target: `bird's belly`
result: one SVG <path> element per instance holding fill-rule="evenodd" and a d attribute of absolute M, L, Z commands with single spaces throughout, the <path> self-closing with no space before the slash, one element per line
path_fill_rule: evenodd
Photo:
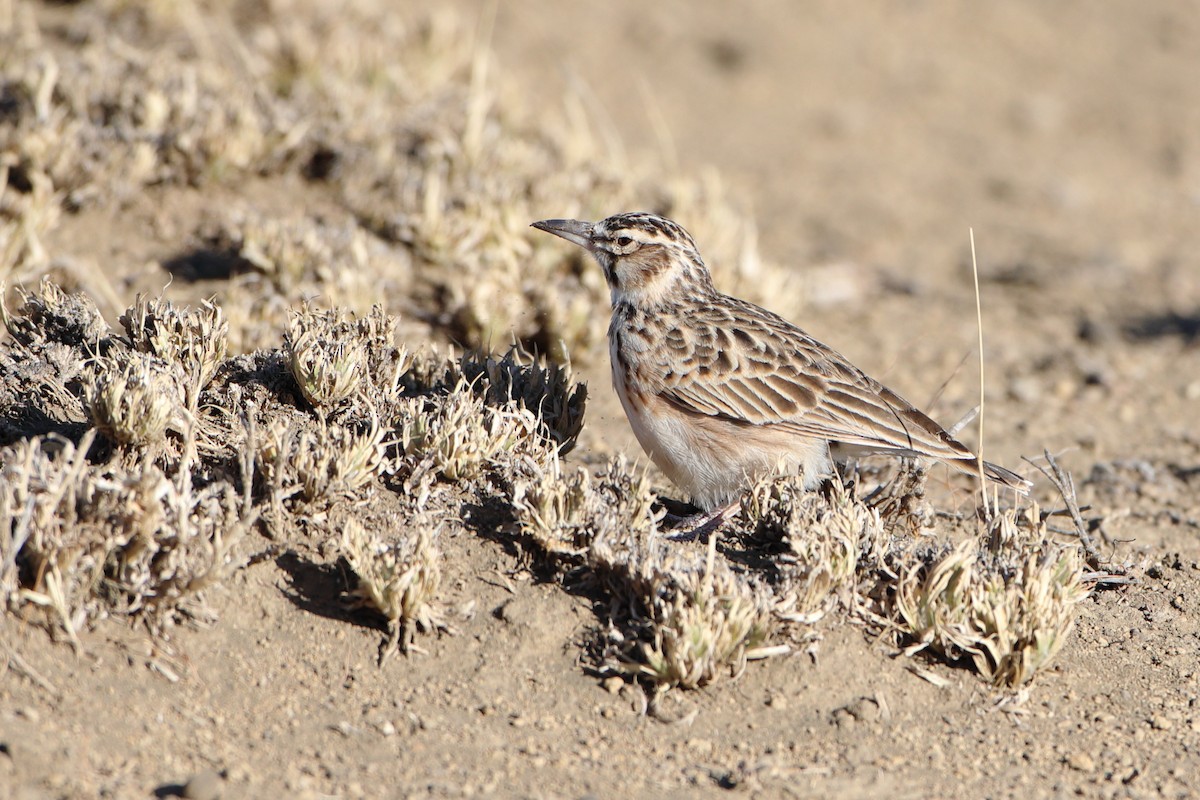
<path fill-rule="evenodd" d="M 688 493 L 695 504 L 705 510 L 712 510 L 733 501 L 753 479 L 774 470 L 789 473 L 804 472 L 809 488 L 815 487 L 832 468 L 826 442 L 802 438 L 773 426 L 742 425 L 714 417 L 684 412 L 656 396 L 637 395 L 620 380 L 616 388 L 636 438 L 652 460 L 676 486 Z"/>

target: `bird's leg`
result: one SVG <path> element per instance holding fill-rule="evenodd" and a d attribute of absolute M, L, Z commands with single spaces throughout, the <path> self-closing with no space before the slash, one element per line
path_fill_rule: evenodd
<path fill-rule="evenodd" d="M 740 506 L 740 500 L 736 500 L 725 505 L 708 512 L 703 512 L 687 516 L 679 516 L 667 514 L 664 519 L 670 522 L 678 532 L 667 537 L 673 541 L 695 541 L 715 532 L 720 529 L 727 517 L 732 511 Z"/>

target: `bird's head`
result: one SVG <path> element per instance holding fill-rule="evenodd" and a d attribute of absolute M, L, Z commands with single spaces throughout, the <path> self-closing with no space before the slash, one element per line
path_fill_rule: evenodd
<path fill-rule="evenodd" d="M 635 212 L 618 214 L 595 223 L 568 219 L 551 219 L 533 223 L 532 227 L 551 233 L 576 244 L 590 252 L 602 268 L 611 291 L 613 305 L 623 302 L 639 307 L 651 308 L 692 295 L 702 296 L 713 291 L 711 279 L 692 238 L 685 229 L 673 221 L 651 213 Z"/>

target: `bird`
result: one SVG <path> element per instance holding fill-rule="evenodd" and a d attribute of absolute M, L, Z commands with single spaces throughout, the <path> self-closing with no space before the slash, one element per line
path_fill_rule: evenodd
<path fill-rule="evenodd" d="M 532 227 L 574 243 L 589 252 L 601 267 L 610 290 L 612 310 L 608 338 L 613 385 L 637 440 L 652 460 L 705 513 L 705 525 L 732 511 L 751 480 L 776 471 L 802 474 L 805 489 L 814 490 L 833 472 L 834 464 L 859 455 L 882 454 L 938 460 L 977 475 L 981 460 L 941 425 L 838 353 L 774 312 L 718 291 L 691 235 L 677 222 L 649 212 L 628 212 L 593 222 L 570 219 L 548 219 L 532 223 Z M 1025 493 L 1031 484 L 1013 471 L 982 461 L 983 474 L 996 483 Z"/>

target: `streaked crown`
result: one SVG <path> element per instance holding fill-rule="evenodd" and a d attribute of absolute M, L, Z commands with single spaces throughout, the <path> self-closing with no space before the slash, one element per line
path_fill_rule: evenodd
<path fill-rule="evenodd" d="M 546 220 L 532 225 L 582 246 L 593 255 L 602 268 L 610 288 L 614 305 L 622 302 L 647 308 L 688 298 L 708 296 L 714 291 L 709 273 L 690 234 L 675 221 L 647 212 L 628 212 L 614 215 L 595 223 L 572 220 Z"/>

